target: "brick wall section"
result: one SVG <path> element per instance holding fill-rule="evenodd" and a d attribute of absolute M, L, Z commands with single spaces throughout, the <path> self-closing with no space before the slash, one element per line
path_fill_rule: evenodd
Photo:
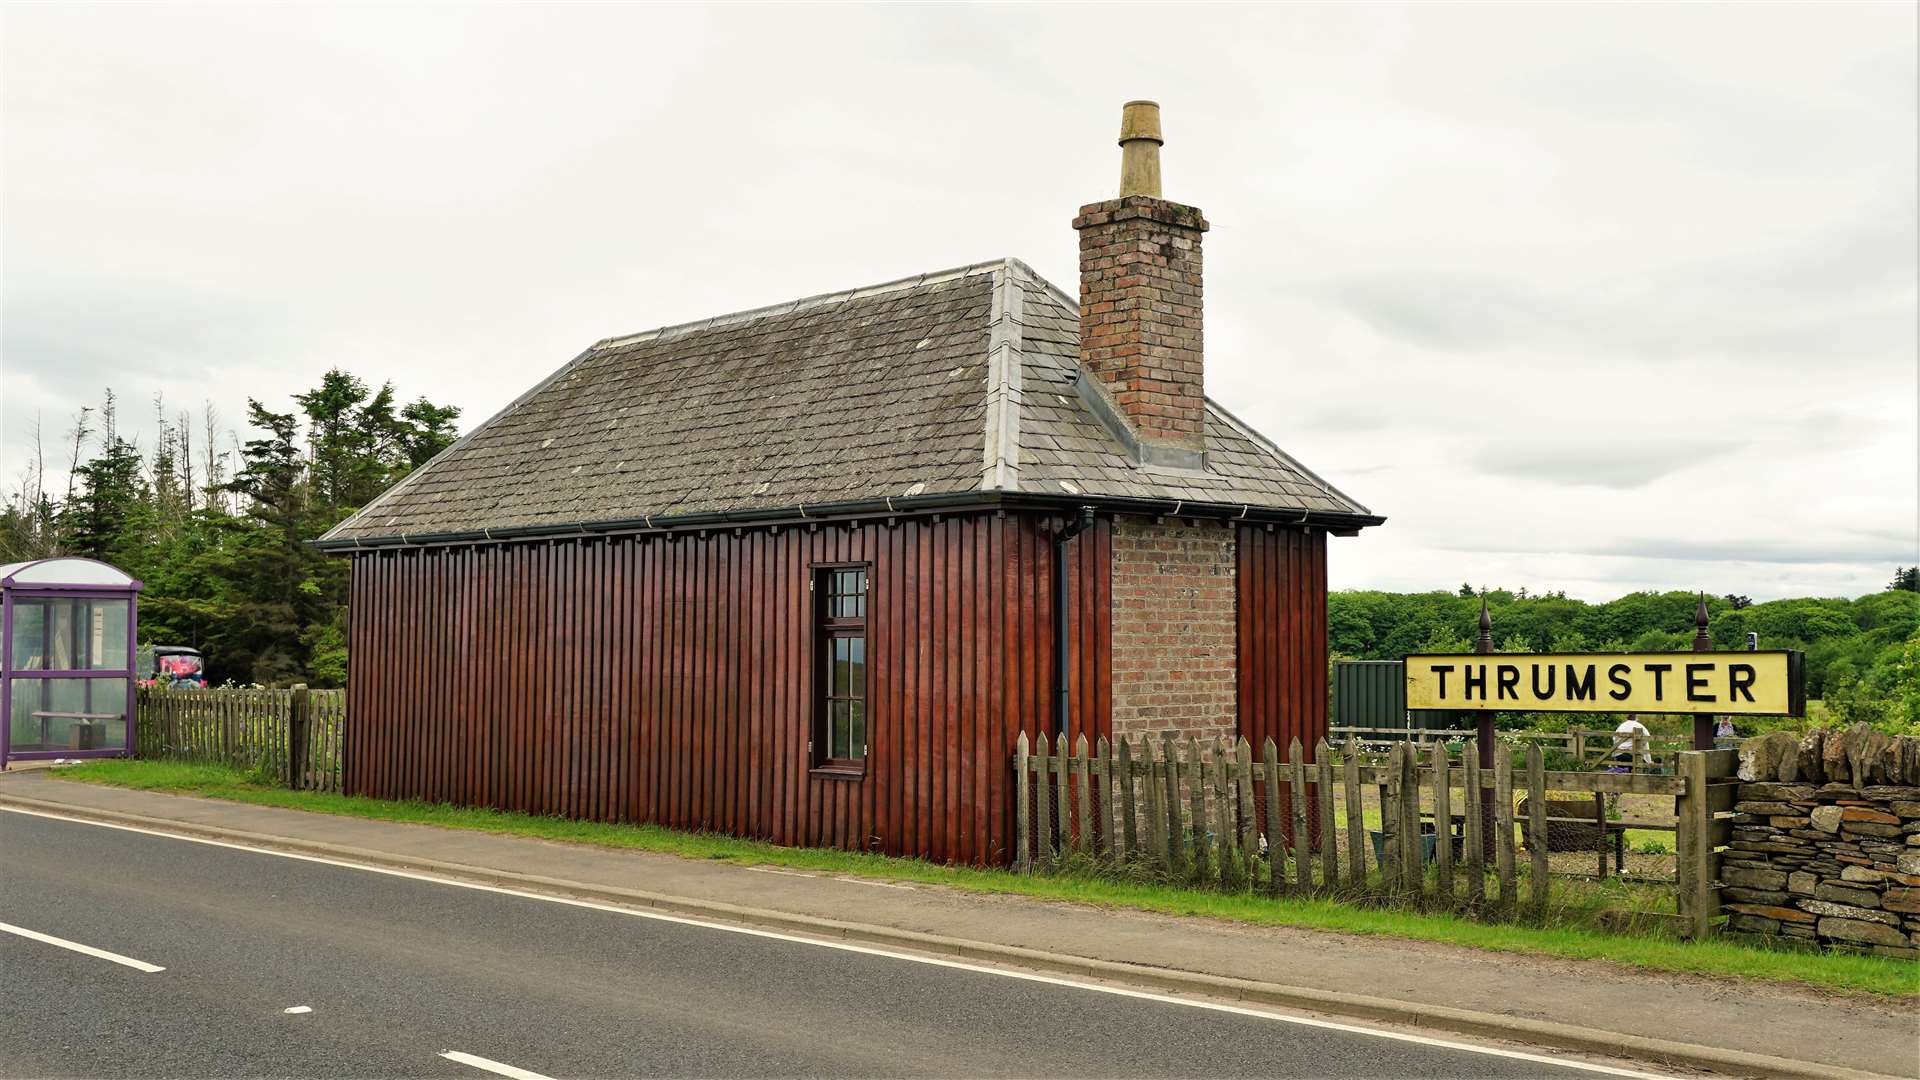
<path fill-rule="evenodd" d="M 1073 222 L 1080 238 L 1082 366 L 1103 380 L 1106 389 L 1143 443 L 1203 450 L 1204 395 L 1202 371 L 1202 235 L 1209 226 L 1197 209 L 1159 199 L 1133 196 L 1084 206 Z"/>
<path fill-rule="evenodd" d="M 1112 532 L 1112 732 L 1118 738 L 1174 732 L 1180 735 L 1234 735 L 1236 728 L 1236 548 L 1234 530 L 1214 524 L 1154 523 L 1151 518 L 1118 517 Z"/>

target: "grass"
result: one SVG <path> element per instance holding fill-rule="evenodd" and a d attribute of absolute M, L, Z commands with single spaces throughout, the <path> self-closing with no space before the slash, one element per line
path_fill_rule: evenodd
<path fill-rule="evenodd" d="M 1608 962 L 1645 970 L 1761 980 L 1899 998 L 1920 997 L 1920 964 L 1877 956 L 1768 950 L 1727 941 L 1686 942 L 1655 933 L 1608 932 L 1576 925 L 1532 926 L 1484 923 L 1464 916 L 1353 905 L 1325 899 L 1257 897 L 1079 873 L 1034 876 L 835 850 L 792 848 L 715 834 L 676 831 L 649 825 L 614 825 L 427 803 L 291 791 L 262 784 L 229 767 L 153 761 L 101 760 L 53 771 L 62 779 L 371 819 L 423 824 L 665 854 L 731 864 L 772 866 L 944 886 L 976 893 L 1013 895 L 1182 916 L 1203 916 L 1242 923 L 1444 943 L 1500 952 Z M 1590 918 L 1589 904 L 1565 906 L 1562 915 Z M 1639 894 L 1618 892 L 1613 898 L 1634 902 Z"/>

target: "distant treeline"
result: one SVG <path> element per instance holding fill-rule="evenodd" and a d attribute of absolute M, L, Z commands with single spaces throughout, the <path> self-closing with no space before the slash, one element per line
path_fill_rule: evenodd
<path fill-rule="evenodd" d="M 306 544 L 450 444 L 459 410 L 420 399 L 402 404 L 390 383 L 376 389 L 344 371 L 332 370 L 283 413 L 250 399 L 244 442 L 225 429 L 210 408 L 199 417 L 171 413 L 156 400 L 155 424 L 147 446 L 123 435 L 115 397 L 109 390 L 101 407 L 81 409 L 60 439 L 56 469 L 67 474 L 59 492 L 48 488 L 44 447 L 37 449 L 0 515 L 0 563 L 59 555 L 88 556 L 118 565 L 143 582 L 138 627 L 143 644 L 189 645 L 205 652 L 210 682 L 340 686 L 346 678 L 345 617 L 347 565 L 322 556 Z"/>
<path fill-rule="evenodd" d="M 1698 595 L 1686 592 L 1634 593 L 1603 603 L 1589 603 L 1556 593 L 1530 595 L 1524 590 L 1462 588 L 1458 590 L 1408 594 L 1367 591 L 1336 592 L 1329 597 L 1330 649 L 1337 658 L 1398 659 L 1411 653 L 1472 651 L 1483 597 L 1488 605 L 1497 651 L 1683 651 L 1691 648 Z M 1717 649 L 1745 649 L 1749 632 L 1757 634 L 1760 648 L 1801 650 L 1807 657 L 1807 696 L 1822 700 L 1823 719 L 1843 724 L 1860 720 L 1920 734 L 1920 590 L 1920 574 L 1901 567 L 1886 590 L 1853 599 L 1787 599 L 1756 603 L 1743 596 L 1708 597 L 1709 631 Z"/>

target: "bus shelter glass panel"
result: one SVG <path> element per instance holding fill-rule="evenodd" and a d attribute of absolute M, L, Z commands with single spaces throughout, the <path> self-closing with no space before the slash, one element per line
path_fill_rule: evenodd
<path fill-rule="evenodd" d="M 127 670 L 130 666 L 128 634 L 129 600 L 121 599 L 53 598 L 17 597 L 14 602 L 10 665 L 14 672 L 41 671 Z"/>
<path fill-rule="evenodd" d="M 18 678 L 11 681 L 10 720 L 10 750 L 14 752 L 98 750 L 124 748 L 127 744 L 127 690 L 124 676 L 89 678 Z"/>

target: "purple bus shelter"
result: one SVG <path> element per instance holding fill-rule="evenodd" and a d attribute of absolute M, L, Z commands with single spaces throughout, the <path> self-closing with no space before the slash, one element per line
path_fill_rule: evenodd
<path fill-rule="evenodd" d="M 62 557 L 0 565 L 0 722 L 0 770 L 11 760 L 125 756 L 130 752 L 135 689 L 134 646 L 137 629 L 137 596 L 143 585 L 115 566 L 89 559 Z"/>

